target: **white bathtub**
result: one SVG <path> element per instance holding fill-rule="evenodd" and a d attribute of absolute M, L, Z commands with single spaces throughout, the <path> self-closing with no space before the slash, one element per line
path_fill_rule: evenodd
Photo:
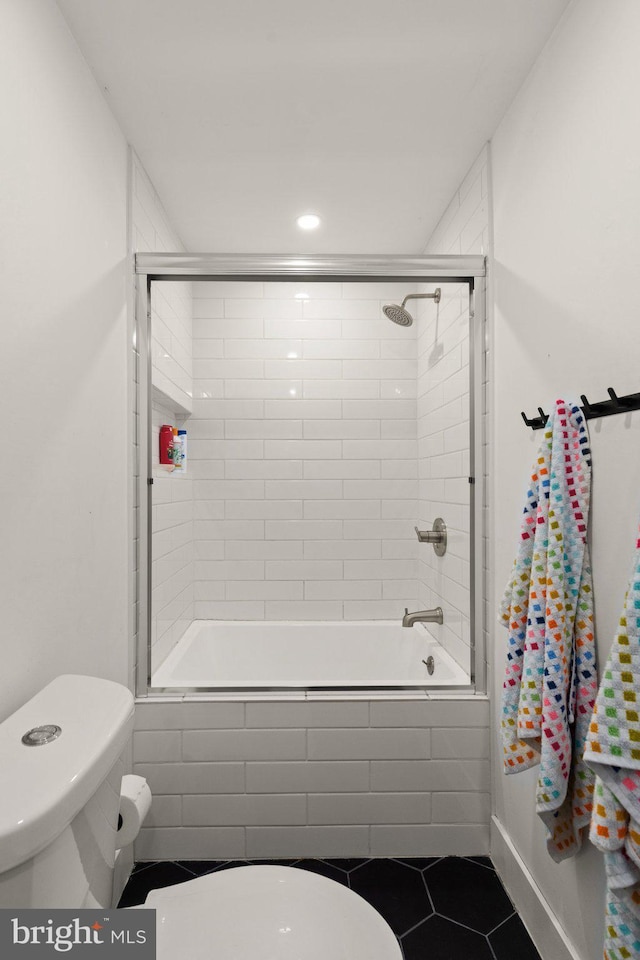
<path fill-rule="evenodd" d="M 282 689 L 444 687 L 469 686 L 469 677 L 428 632 L 423 623 L 405 629 L 395 621 L 312 622 L 302 621 L 226 621 L 198 620 L 193 622 L 162 664 L 152 675 L 152 688 L 247 689 Z M 433 674 L 429 673 L 426 661 L 433 657 Z"/>

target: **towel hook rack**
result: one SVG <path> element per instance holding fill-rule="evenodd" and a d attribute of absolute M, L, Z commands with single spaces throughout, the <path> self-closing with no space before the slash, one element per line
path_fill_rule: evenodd
<path fill-rule="evenodd" d="M 526 425 L 534 430 L 543 428 L 546 424 L 548 420 L 548 415 L 544 413 L 542 407 L 538 407 L 540 417 L 528 418 L 522 410 L 521 415 Z"/>
<path fill-rule="evenodd" d="M 640 409 L 640 392 L 623 396 L 618 396 L 612 387 L 607 387 L 609 399 L 593 403 L 588 400 L 585 394 L 581 394 L 582 408 L 586 420 L 594 419 Z M 534 430 L 543 429 L 549 418 L 544 412 L 542 407 L 538 407 L 539 416 L 530 418 L 521 410 L 521 415 L 526 425 Z"/>

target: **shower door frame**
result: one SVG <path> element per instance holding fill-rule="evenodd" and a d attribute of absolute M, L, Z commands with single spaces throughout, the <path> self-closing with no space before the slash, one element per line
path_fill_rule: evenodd
<path fill-rule="evenodd" d="M 469 402 L 470 442 L 469 446 L 470 526 L 470 688 L 456 688 L 462 693 L 486 694 L 487 684 L 483 607 L 485 594 L 483 513 L 485 501 L 485 474 L 483 426 L 483 389 L 485 365 L 486 277 L 486 258 L 481 255 L 460 256 L 364 255 L 290 255 L 139 253 L 135 255 L 135 322 L 138 357 L 137 395 L 139 460 L 138 467 L 138 510 L 137 643 L 135 673 L 136 696 L 142 698 L 167 695 L 168 691 L 154 691 L 151 687 L 151 653 L 152 469 L 152 432 L 151 283 L 162 281 L 327 281 L 360 282 L 455 283 L 467 285 L 469 296 Z M 195 688 L 181 693 L 236 693 L 239 697 L 248 692 L 242 688 Z M 382 690 L 423 691 L 426 687 L 376 688 Z"/>

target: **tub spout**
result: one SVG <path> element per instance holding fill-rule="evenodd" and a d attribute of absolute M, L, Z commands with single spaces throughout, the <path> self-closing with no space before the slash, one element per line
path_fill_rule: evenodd
<path fill-rule="evenodd" d="M 443 609 L 439 606 L 433 609 L 420 611 L 409 613 L 408 608 L 405 608 L 405 614 L 402 621 L 402 627 L 412 627 L 417 622 L 431 622 L 443 624 Z"/>

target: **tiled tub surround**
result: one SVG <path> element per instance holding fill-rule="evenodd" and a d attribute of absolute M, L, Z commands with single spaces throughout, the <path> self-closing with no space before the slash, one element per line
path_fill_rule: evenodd
<path fill-rule="evenodd" d="M 381 306 L 407 293 L 407 285 L 342 283 L 194 283 L 194 412 L 189 424 L 192 474 L 194 478 L 195 616 L 206 619 L 395 619 L 418 604 L 416 523 L 418 491 L 416 425 L 416 328 L 399 328 L 382 315 Z"/>
<path fill-rule="evenodd" d="M 152 318 L 151 328 L 152 392 L 151 416 L 152 530 L 152 553 L 151 576 L 152 598 L 150 622 L 151 630 L 152 663 L 160 663 L 186 630 L 194 618 L 194 571 L 192 479 L 188 467 L 186 476 L 174 477 L 159 465 L 159 431 L 162 423 L 177 427 L 188 427 L 188 417 L 192 407 L 192 307 L 191 284 L 184 282 L 152 284 L 151 298 Z"/>
<path fill-rule="evenodd" d="M 437 636 L 444 648 L 467 671 L 470 667 L 470 497 L 469 326 L 469 294 L 466 285 L 442 285 L 442 300 L 434 310 L 427 301 L 417 301 L 418 330 L 417 351 L 418 357 L 417 412 L 419 496 L 419 527 L 430 530 L 435 517 L 443 517 L 447 526 L 447 549 L 444 557 L 438 557 L 430 545 L 421 545 L 418 560 L 419 599 L 421 607 L 442 606 L 446 611 L 445 622 L 437 628 Z M 432 286 L 422 288 L 431 292 Z"/>
<path fill-rule="evenodd" d="M 342 701 L 326 698 L 290 700 L 137 702 L 133 771 L 147 778 L 154 796 L 153 807 L 136 843 L 136 859 L 213 859 L 291 857 L 443 856 L 487 853 L 489 838 L 489 704 L 484 698 L 424 699 L 418 700 L 355 699 Z"/>
<path fill-rule="evenodd" d="M 154 399 L 152 406 L 152 550 L 151 583 L 152 587 L 151 624 L 152 663 L 162 663 L 169 652 L 175 646 L 194 619 L 193 507 L 191 478 L 188 472 L 186 476 L 176 477 L 159 465 L 159 430 L 164 423 L 181 428 L 185 423 L 171 407 Z"/>
<path fill-rule="evenodd" d="M 468 667 L 470 656 L 470 524 L 469 447 L 470 443 L 469 310 L 467 290 L 451 285 L 442 285 L 442 298 L 439 314 L 419 305 L 417 414 L 418 423 L 420 511 L 421 524 L 435 516 L 445 517 L 448 526 L 449 542 L 446 557 L 439 559 L 430 551 L 420 552 L 419 580 L 421 601 L 430 606 L 437 603 L 449 609 L 449 616 L 440 631 L 440 642 L 461 665 Z M 488 254 L 490 249 L 489 147 L 485 145 L 452 198 L 424 251 L 428 255 Z M 483 395 L 482 410 L 475 411 L 484 444 L 488 441 L 486 370 L 489 356 L 485 329 L 475 331 L 484 354 Z M 485 464 L 476 464 L 475 471 L 486 470 L 487 457 L 485 452 Z M 493 623 L 493 611 L 488 611 L 486 623 Z M 489 571 L 485 562 L 484 583 L 488 583 Z M 484 494 L 487 498 L 488 482 L 485 474 Z"/>
<path fill-rule="evenodd" d="M 155 470 L 153 565 L 151 574 L 154 603 L 150 616 L 154 661 L 161 661 L 193 616 L 192 526 L 189 541 L 179 541 L 190 519 L 178 515 L 190 497 L 190 484 L 174 488 Z M 191 284 L 178 281 L 170 284 L 153 284 L 151 294 L 152 324 L 152 408 L 153 452 L 152 471 L 158 460 L 156 432 L 163 422 L 176 426 L 185 425 L 178 418 L 190 411 L 192 403 L 192 305 Z M 129 253 L 184 251 L 184 246 L 172 228 L 161 202 L 132 147 L 129 152 Z M 139 331 L 134 330 L 132 309 L 132 351 L 130 355 L 133 421 L 131 459 L 131 473 L 134 478 L 132 500 L 130 574 L 131 611 L 130 626 L 130 686 L 135 690 L 138 619 L 139 505 L 139 481 L 141 460 L 138 397 L 139 365 L 138 343 Z M 191 599 L 187 601 L 184 595 L 190 577 Z"/>

